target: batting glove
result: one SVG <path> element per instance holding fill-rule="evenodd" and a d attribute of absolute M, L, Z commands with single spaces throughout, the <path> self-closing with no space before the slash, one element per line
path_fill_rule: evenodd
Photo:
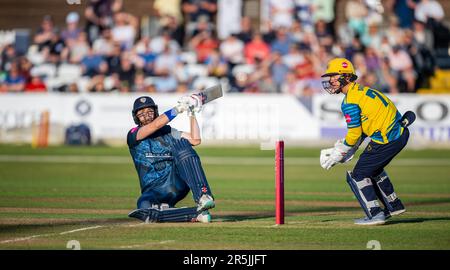
<path fill-rule="evenodd" d="M 187 101 L 186 97 L 183 97 L 179 99 L 175 108 L 178 114 L 182 113 L 189 110 L 189 105 Z"/>
<path fill-rule="evenodd" d="M 187 98 L 189 106 L 188 115 L 191 116 L 195 116 L 195 113 L 197 113 L 201 111 L 202 107 L 202 101 L 200 96 L 196 94 L 193 94 L 188 97 Z"/>

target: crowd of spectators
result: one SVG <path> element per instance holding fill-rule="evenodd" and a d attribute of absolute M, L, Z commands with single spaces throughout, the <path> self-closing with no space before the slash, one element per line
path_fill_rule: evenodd
<path fill-rule="evenodd" d="M 56 27 L 51 16 L 44 17 L 27 53 L 20 55 L 13 44 L 0 45 L 0 92 L 41 92 L 50 91 L 73 92 L 183 92 L 196 88 L 203 87 L 212 82 L 226 82 L 231 92 L 274 93 L 287 93 L 298 96 L 308 96 L 321 91 L 321 75 L 326 68 L 326 64 L 332 57 L 346 57 L 356 65 L 360 82 L 387 93 L 414 92 L 419 88 L 429 87 L 429 80 L 436 68 L 436 57 L 443 55 L 448 57 L 450 32 L 446 26 L 443 8 L 437 0 L 385 0 L 382 6 L 375 0 L 346 0 L 344 23 L 337 24 L 334 0 L 268 0 L 265 16 L 261 16 L 260 25 L 255 25 L 249 17 L 241 17 L 240 30 L 221 38 L 218 37 L 217 12 L 219 0 L 154 0 L 156 32 L 152 34 L 144 33 L 139 18 L 123 11 L 122 0 L 90 0 L 83 15 L 71 11 L 66 17 L 66 24 L 61 30 Z M 84 16 L 85 25 L 81 25 L 79 16 Z"/>

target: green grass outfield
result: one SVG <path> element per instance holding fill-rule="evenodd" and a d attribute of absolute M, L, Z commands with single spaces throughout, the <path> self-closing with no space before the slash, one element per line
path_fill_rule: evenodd
<path fill-rule="evenodd" d="M 318 162 L 319 149 L 286 148 L 285 171 L 286 225 L 275 226 L 274 209 L 274 151 L 260 151 L 257 147 L 235 147 L 229 148 L 197 147 L 218 205 L 212 210 L 213 220 L 211 224 L 191 223 L 145 224 L 127 217 L 127 213 L 134 209 L 139 190 L 137 176 L 126 148 L 90 147 L 52 147 L 45 149 L 32 149 L 27 146 L 12 146 L 0 145 L 0 249 L 66 249 L 68 240 L 78 240 L 82 249 L 268 249 L 357 249 L 364 250 L 369 240 L 379 241 L 382 249 L 450 249 L 450 150 L 438 150 L 404 151 L 387 168 L 398 194 L 409 211 L 399 217 L 393 217 L 386 226 L 360 227 L 353 224 L 353 219 L 364 215 L 345 180 L 345 171 L 351 169 L 355 161 L 335 167 L 330 171 L 323 170 Z M 193 206 L 191 194 L 178 206 Z"/>

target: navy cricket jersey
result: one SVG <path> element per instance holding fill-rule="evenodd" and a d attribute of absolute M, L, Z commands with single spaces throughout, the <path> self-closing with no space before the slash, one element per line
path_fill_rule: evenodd
<path fill-rule="evenodd" d="M 173 145 L 173 141 L 181 138 L 181 132 L 167 125 L 142 140 L 138 140 L 135 138 L 140 127 L 135 127 L 128 132 L 127 139 L 127 144 L 140 180 L 141 193 L 143 193 L 150 189 L 157 187 L 165 183 L 173 167 L 173 157 L 171 151 L 171 145 Z"/>

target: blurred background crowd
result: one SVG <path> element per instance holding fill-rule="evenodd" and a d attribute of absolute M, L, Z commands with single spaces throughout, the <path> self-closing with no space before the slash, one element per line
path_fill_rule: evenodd
<path fill-rule="evenodd" d="M 246 16 L 244 0 L 152 0 L 152 11 L 144 18 L 125 11 L 123 0 L 82 0 L 83 12 L 71 11 L 68 6 L 64 24 L 58 26 L 51 15 L 45 15 L 36 29 L 30 29 L 31 34 L 28 43 L 12 37 L 10 29 L 1 29 L 0 34 L 0 92 L 184 92 L 209 86 L 219 82 L 227 85 L 230 92 L 263 93 L 287 93 L 300 97 L 322 92 L 320 76 L 326 68 L 326 63 L 333 57 L 346 57 L 354 63 L 361 83 L 387 93 L 412 93 L 431 88 L 436 71 L 450 70 L 450 41 L 449 20 L 446 16 L 447 8 L 443 0 L 388 0 L 380 2 L 375 0 L 258 0 L 259 18 Z"/>

